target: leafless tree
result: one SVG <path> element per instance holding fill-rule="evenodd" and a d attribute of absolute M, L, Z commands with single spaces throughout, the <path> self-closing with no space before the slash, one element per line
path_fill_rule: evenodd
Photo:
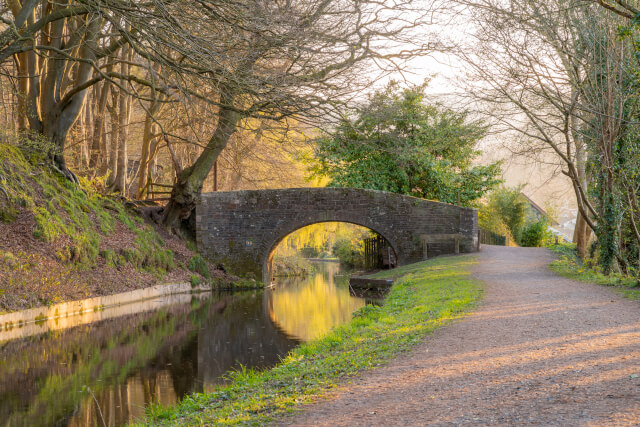
<path fill-rule="evenodd" d="M 162 0 L 139 2 L 124 0 L 66 0 L 58 3 L 48 0 L 11 0 L 5 9 L 0 9 L 0 64 L 12 59 L 15 63 L 14 77 L 18 82 L 19 130 L 43 136 L 53 144 L 52 157 L 56 166 L 72 180 L 76 177 L 67 169 L 64 152 L 69 132 L 80 116 L 89 96 L 93 93 L 93 138 L 89 163 L 95 168 L 105 163 L 95 153 L 106 151 L 107 137 L 106 119 L 111 121 L 110 152 L 124 144 L 110 164 L 121 185 L 126 166 L 126 146 L 127 100 L 134 100 L 145 113 L 146 121 L 140 175 L 148 174 L 151 140 L 157 149 L 162 141 L 169 150 L 173 143 L 197 143 L 202 149 L 194 163 L 177 172 L 176 184 L 164 214 L 164 223 L 173 228 L 190 216 L 208 173 L 240 122 L 247 117 L 276 122 L 295 115 L 300 120 L 327 119 L 343 102 L 356 95 L 382 74 L 400 69 L 405 61 L 417 55 L 429 53 L 436 45 L 425 29 L 433 18 L 435 0 L 200 0 L 189 2 Z M 156 117 L 164 104 L 164 114 L 177 113 L 188 123 L 192 109 L 205 110 L 213 119 L 209 136 L 193 138 L 175 133 Z M 110 105 L 118 117 L 103 115 L 111 94 L 124 102 Z M 145 178 L 140 178 L 138 187 L 145 188 Z"/>
<path fill-rule="evenodd" d="M 624 95 L 617 91 L 615 98 L 603 96 L 609 89 L 594 81 L 593 65 L 602 61 L 602 55 L 616 56 L 622 42 L 607 38 L 617 46 L 598 46 L 617 24 L 611 17 L 592 4 L 581 1 L 564 0 L 542 1 L 535 0 L 515 1 L 479 0 L 461 2 L 469 7 L 477 30 L 474 41 L 478 44 L 471 50 L 464 50 L 464 59 L 471 69 L 470 77 L 474 83 L 469 86 L 469 93 L 485 107 L 500 128 L 518 135 L 516 151 L 530 155 L 537 153 L 551 153 L 573 184 L 579 211 L 574 238 L 581 254 L 585 253 L 589 235 L 595 228 L 600 216 L 588 193 L 590 178 L 587 166 L 588 158 L 586 131 L 594 122 L 594 118 L 607 121 L 610 128 L 620 117 L 611 113 Z"/>
<path fill-rule="evenodd" d="M 164 223 L 174 226 L 191 215 L 206 176 L 242 120 L 252 118 L 276 122 L 294 116 L 301 120 L 327 120 L 345 100 L 359 93 L 371 83 L 373 67 L 378 63 L 383 73 L 397 69 L 402 62 L 417 55 L 429 53 L 435 46 L 431 39 L 422 39 L 416 47 L 415 31 L 424 28 L 432 12 L 427 3 L 412 1 L 308 0 L 295 2 L 252 1 L 236 3 L 236 8 L 228 12 L 230 16 L 243 16 L 242 29 L 226 25 L 222 31 L 233 42 L 234 50 L 229 50 L 229 44 L 223 45 L 217 55 L 225 56 L 225 66 L 213 76 L 216 95 L 215 101 L 217 124 L 202 153 L 192 165 L 180 172 L 169 203 L 164 211 Z M 239 18 L 233 17 L 230 21 L 237 22 Z"/>
<path fill-rule="evenodd" d="M 608 10 L 624 18 L 628 19 L 632 19 L 636 17 L 640 13 L 640 9 L 636 0 L 586 0 L 598 4 Z"/>

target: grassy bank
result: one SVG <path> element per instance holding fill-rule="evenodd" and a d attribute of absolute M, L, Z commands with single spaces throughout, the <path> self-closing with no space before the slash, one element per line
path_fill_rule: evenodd
<path fill-rule="evenodd" d="M 232 383 L 211 393 L 194 395 L 186 398 L 175 408 L 153 407 L 144 425 L 261 424 L 292 411 L 361 371 L 381 365 L 420 342 L 428 333 L 454 319 L 460 318 L 481 296 L 481 285 L 469 276 L 469 267 L 476 262 L 473 256 L 460 256 L 433 260 L 377 274 L 386 277 L 390 275 L 398 278 L 383 306 L 367 306 L 355 313 L 351 322 L 336 329 L 321 339 L 301 345 L 293 351 L 275 368 L 264 372 L 244 371 L 231 375 Z"/>
<path fill-rule="evenodd" d="M 144 218 L 135 204 L 114 195 L 105 194 L 102 179 L 88 180 L 81 178 L 79 186 L 70 182 L 27 147 L 0 143 L 0 313 L 50 305 L 62 302 L 112 294 L 143 288 L 165 282 L 225 282 L 227 277 L 199 257 L 183 240 L 171 235 Z"/>
<path fill-rule="evenodd" d="M 275 255 L 272 262 L 273 268 L 273 277 L 305 277 L 314 272 L 314 266 L 307 260 L 299 255 L 283 256 Z"/>
<path fill-rule="evenodd" d="M 562 276 L 578 281 L 593 283 L 614 288 L 616 292 L 630 299 L 636 300 L 640 300 L 640 290 L 638 278 L 615 274 L 605 275 L 596 267 L 589 266 L 589 260 L 583 261 L 578 255 L 575 244 L 558 244 L 549 246 L 551 250 L 559 255 L 559 258 L 551 264 L 549 268 L 554 272 Z"/>

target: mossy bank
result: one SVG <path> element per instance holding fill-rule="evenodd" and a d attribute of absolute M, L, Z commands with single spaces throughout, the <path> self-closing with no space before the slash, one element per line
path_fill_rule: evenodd
<path fill-rule="evenodd" d="M 426 335 L 450 321 L 461 317 L 481 298 L 481 284 L 470 277 L 469 268 L 476 262 L 474 257 L 465 255 L 432 260 L 381 273 L 375 276 L 397 278 L 383 306 L 367 306 L 355 313 L 351 322 L 336 329 L 322 338 L 297 347 L 278 365 L 270 370 L 260 372 L 245 370 L 230 375 L 231 383 L 207 394 L 198 394 L 187 397 L 174 408 L 152 407 L 148 409 L 148 418 L 140 425 L 196 425 L 263 424 L 295 410 L 362 371 L 380 366 L 419 343 Z"/>
<path fill-rule="evenodd" d="M 179 238 L 170 235 L 142 218 L 134 204 L 118 197 L 101 194 L 102 182 L 98 179 L 91 181 L 80 178 L 80 185 L 73 184 L 48 166 L 44 159 L 23 148 L 3 143 L 0 147 L 0 313 L 132 290 L 165 282 L 188 281 L 201 283 L 208 280 L 220 283 L 227 280 L 226 275 L 215 271 Z"/>

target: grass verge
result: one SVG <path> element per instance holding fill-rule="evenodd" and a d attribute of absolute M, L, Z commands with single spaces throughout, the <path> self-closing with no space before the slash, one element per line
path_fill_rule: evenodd
<path fill-rule="evenodd" d="M 361 371 L 381 365 L 400 353 L 409 350 L 429 333 L 450 321 L 459 318 L 477 302 L 481 295 L 481 284 L 470 277 L 469 267 L 476 262 L 474 256 L 459 256 L 426 261 L 394 270 L 394 276 L 398 278 L 383 306 L 366 306 L 355 313 L 351 322 L 336 329 L 322 338 L 297 347 L 278 365 L 272 369 L 260 372 L 244 370 L 231 374 L 231 383 L 207 394 L 197 394 L 187 397 L 177 406 L 170 408 L 157 406 L 149 408 L 144 425 L 203 425 L 262 424 L 299 407 Z M 387 276 L 389 272 L 382 272 L 379 276 Z"/>
<path fill-rule="evenodd" d="M 609 275 L 605 275 L 596 268 L 590 266 L 588 260 L 584 263 L 578 255 L 575 244 L 562 243 L 548 246 L 550 250 L 556 253 L 561 257 L 550 264 L 549 268 L 554 272 L 560 275 L 574 280 L 606 286 L 613 287 L 616 292 L 629 299 L 636 300 L 640 300 L 640 289 L 637 278 L 613 273 Z"/>

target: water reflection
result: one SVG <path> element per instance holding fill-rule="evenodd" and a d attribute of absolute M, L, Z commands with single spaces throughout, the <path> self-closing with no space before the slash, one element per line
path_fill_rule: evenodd
<path fill-rule="evenodd" d="M 225 381 L 225 374 L 242 366 L 261 368 L 273 366 L 302 340 L 316 337 L 350 318 L 352 311 L 365 303 L 363 299 L 349 297 L 347 283 L 338 284 L 333 277 L 338 265 L 321 266 L 319 274 L 299 282 L 289 280 L 274 292 L 256 292 L 214 295 L 206 293 L 158 302 L 159 308 L 80 326 L 0 343 L 0 426 L 41 426 L 57 425 L 80 426 L 121 426 L 144 414 L 145 406 L 155 402 L 171 406 L 189 393 L 207 391 Z"/>
<path fill-rule="evenodd" d="M 349 291 L 348 276 L 344 274 L 340 275 L 340 264 L 330 262 L 316 262 L 316 274 L 303 279 L 297 278 L 276 278 L 274 289 L 266 293 L 269 316 L 277 324 L 290 336 L 303 341 L 311 340 L 324 335 L 333 328 L 349 321 L 354 311 L 364 306 L 366 302 L 364 298 L 351 296 Z"/>
<path fill-rule="evenodd" d="M 225 373 L 242 365 L 261 368 L 273 365 L 298 343 L 280 331 L 263 313 L 261 292 L 238 295 L 200 295 L 187 304 L 169 305 L 155 312 L 133 315 L 68 330 L 5 343 L 0 348 L 0 417 L 6 426 L 67 425 L 73 426 L 102 425 L 122 425 L 143 414 L 145 406 L 151 403 L 173 404 L 189 393 L 206 390 L 223 381 Z"/>

